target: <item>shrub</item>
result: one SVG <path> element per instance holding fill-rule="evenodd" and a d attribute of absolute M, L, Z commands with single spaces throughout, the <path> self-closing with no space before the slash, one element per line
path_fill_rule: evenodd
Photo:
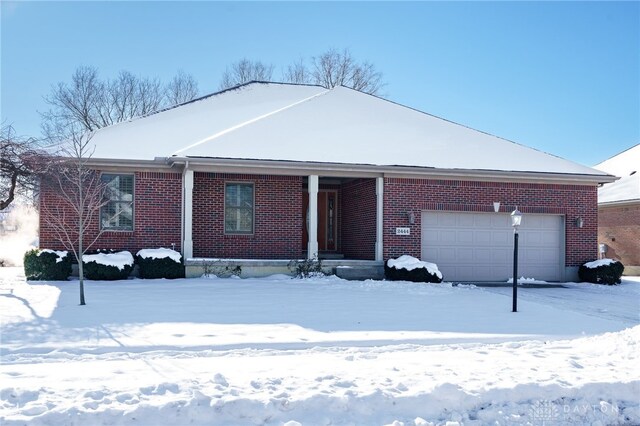
<path fill-rule="evenodd" d="M 59 281 L 68 279 L 72 272 L 71 257 L 67 251 L 59 251 L 34 249 L 25 253 L 24 260 L 24 269 L 27 280 L 52 280 Z"/>
<path fill-rule="evenodd" d="M 403 255 L 396 259 L 390 259 L 384 264 L 385 272 L 385 278 L 391 280 L 397 280 L 417 282 L 421 282 L 438 283 L 442 282 L 442 275 L 435 264 L 421 261 L 418 259 L 407 255 Z"/>
<path fill-rule="evenodd" d="M 161 249 L 150 249 L 140 250 L 136 255 L 136 262 L 139 266 L 140 277 L 149 279 L 162 278 L 172 279 L 179 278 L 184 278 L 185 274 L 184 266 L 182 263 L 182 256 L 176 251 L 169 249 L 159 248 Z"/>
<path fill-rule="evenodd" d="M 322 263 L 321 259 L 315 258 L 313 259 L 295 260 L 291 260 L 288 264 L 288 269 L 293 273 L 295 277 L 300 278 L 307 278 L 317 276 L 324 276 L 325 274 L 322 269 Z"/>
<path fill-rule="evenodd" d="M 203 276 L 209 278 L 215 276 L 221 278 L 228 278 L 232 276 L 241 277 L 242 269 L 240 265 L 234 265 L 226 264 L 225 261 L 219 260 L 202 260 L 200 264 L 203 269 Z"/>
<path fill-rule="evenodd" d="M 592 262 L 589 262 L 582 265 L 579 268 L 578 274 L 581 281 L 608 285 L 619 284 L 621 281 L 621 277 L 624 271 L 624 266 L 620 261 L 609 259 L 603 259 Z"/>
<path fill-rule="evenodd" d="M 92 255 L 83 255 L 83 265 L 85 278 L 92 280 L 117 280 L 126 279 L 129 275 L 133 268 L 133 256 L 127 251 L 123 251 L 116 253 L 100 253 Z"/>

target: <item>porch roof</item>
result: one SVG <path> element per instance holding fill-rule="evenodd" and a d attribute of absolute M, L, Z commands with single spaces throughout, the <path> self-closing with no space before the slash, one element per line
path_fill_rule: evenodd
<path fill-rule="evenodd" d="M 151 160 L 157 157 L 180 159 L 205 158 L 287 162 L 307 162 L 332 164 L 424 168 L 455 171 L 473 171 L 525 172 L 575 175 L 606 182 L 614 179 L 606 173 L 386 100 L 343 87 L 328 89 L 317 86 L 253 82 L 140 118 L 98 130 L 92 141 L 96 146 L 94 159 L 131 160 Z"/>

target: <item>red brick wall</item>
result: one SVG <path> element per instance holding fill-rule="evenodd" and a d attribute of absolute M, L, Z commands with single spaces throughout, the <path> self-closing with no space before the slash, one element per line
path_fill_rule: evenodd
<path fill-rule="evenodd" d="M 193 244 L 195 257 L 268 259 L 293 259 L 302 257 L 302 214 L 302 177 L 203 173 L 197 171 L 194 175 L 193 204 Z M 253 182 L 255 195 L 254 235 L 224 235 L 224 183 L 228 182 Z"/>
<path fill-rule="evenodd" d="M 599 219 L 598 238 L 598 242 L 606 244 L 608 248 L 606 255 L 607 258 L 619 259 L 626 266 L 640 266 L 640 203 L 635 205 L 604 207 L 600 207 L 598 214 Z"/>
<path fill-rule="evenodd" d="M 135 254 L 139 250 L 145 248 L 171 247 L 175 243 L 175 250 L 181 251 L 181 219 L 182 177 L 180 173 L 149 172 L 134 172 L 134 231 L 104 231 L 90 250 L 103 249 L 127 250 Z M 56 195 L 56 189 L 49 184 L 43 182 L 40 198 L 40 248 L 65 249 L 61 242 L 56 238 L 54 230 L 47 224 L 46 217 L 47 211 L 54 212 L 46 206 L 62 207 L 59 199 Z M 93 219 L 84 240 L 88 242 L 93 240 L 99 231 L 99 219 L 97 215 Z M 68 226 L 73 227 L 72 215 L 68 208 L 64 208 L 68 218 Z"/>
<path fill-rule="evenodd" d="M 342 194 L 343 198 L 342 209 L 342 251 L 347 259 L 375 260 L 376 224 L 376 179 L 358 179 L 342 185 Z"/>
<path fill-rule="evenodd" d="M 566 215 L 566 249 L 565 266 L 578 266 L 583 263 L 597 258 L 597 186 L 487 182 L 391 178 L 385 178 L 384 195 L 384 258 L 396 257 L 403 254 L 408 254 L 419 258 L 421 254 L 421 211 L 428 210 L 493 212 L 493 202 L 498 201 L 502 202 L 501 211 L 510 211 L 516 206 L 524 213 L 545 213 Z M 395 236 L 395 227 L 411 227 L 410 236 Z M 416 221 L 414 225 L 410 225 L 407 216 L 408 210 L 414 212 Z M 578 216 L 584 219 L 584 228 L 577 228 L 573 223 Z"/>

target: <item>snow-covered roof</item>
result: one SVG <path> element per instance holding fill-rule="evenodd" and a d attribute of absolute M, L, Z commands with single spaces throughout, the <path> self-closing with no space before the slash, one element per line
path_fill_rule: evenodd
<path fill-rule="evenodd" d="M 614 182 L 606 184 L 598 189 L 598 203 L 605 203 L 627 202 L 636 200 L 640 201 L 640 143 L 594 166 L 594 168 L 613 175 L 619 176 L 621 178 Z"/>
<path fill-rule="evenodd" d="M 97 146 L 93 157 L 97 159 L 151 160 L 156 157 L 205 158 L 331 163 L 348 165 L 401 166 L 456 170 L 478 170 L 553 173 L 596 176 L 607 176 L 603 172 L 479 131 L 380 98 L 343 87 L 327 89 L 318 86 L 253 82 L 144 117 L 104 128 L 96 132 L 93 141 Z"/>

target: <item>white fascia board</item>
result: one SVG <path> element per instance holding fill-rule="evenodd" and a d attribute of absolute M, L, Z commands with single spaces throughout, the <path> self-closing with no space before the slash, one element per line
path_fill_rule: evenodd
<path fill-rule="evenodd" d="M 303 175 L 316 174 L 320 176 L 359 177 L 396 177 L 485 181 L 541 183 L 548 183 L 593 185 L 616 181 L 617 177 L 606 174 L 595 174 L 591 175 L 535 172 L 480 170 L 443 169 L 400 166 L 385 166 L 350 164 L 281 161 L 273 160 L 252 160 L 212 158 L 172 157 L 168 159 L 170 164 L 183 165 L 188 161 L 191 168 L 196 171 L 211 172 L 272 174 L 277 175 Z"/>

